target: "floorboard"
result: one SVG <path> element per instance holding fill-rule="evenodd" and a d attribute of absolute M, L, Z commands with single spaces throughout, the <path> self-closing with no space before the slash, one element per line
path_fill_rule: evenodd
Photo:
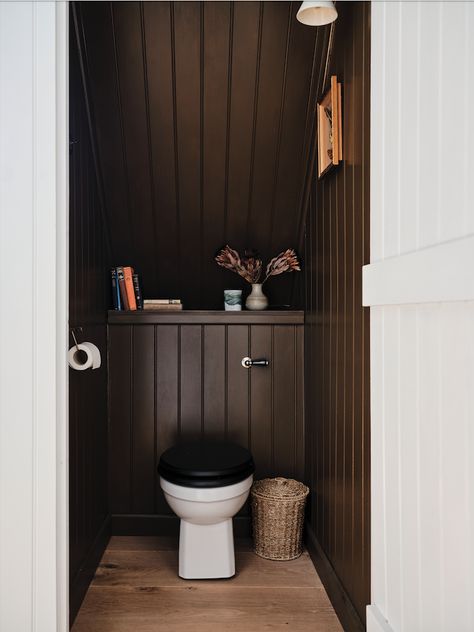
<path fill-rule="evenodd" d="M 340 632 L 342 629 L 307 552 L 297 559 L 289 562 L 276 562 L 262 559 L 251 552 L 250 541 L 236 541 L 236 576 L 228 580 L 187 581 L 177 577 L 177 563 L 176 540 L 169 538 L 116 536 L 111 539 L 73 627 L 73 632 L 176 632 L 257 632 L 269 630 L 289 630 L 293 632 Z"/>

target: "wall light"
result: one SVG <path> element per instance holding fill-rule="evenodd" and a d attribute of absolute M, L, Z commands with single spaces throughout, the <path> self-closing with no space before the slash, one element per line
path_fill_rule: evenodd
<path fill-rule="evenodd" d="M 302 3 L 296 15 L 298 21 L 306 25 L 313 26 L 322 26 L 333 22 L 337 19 L 338 14 L 333 2 L 329 0 L 317 0 Z"/>

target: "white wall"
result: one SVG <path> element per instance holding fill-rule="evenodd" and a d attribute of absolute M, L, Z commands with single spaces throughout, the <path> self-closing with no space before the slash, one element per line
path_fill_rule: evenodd
<path fill-rule="evenodd" d="M 66 446 L 67 244 L 67 67 L 67 4 L 50 2 L 2 2 L 0 7 L 0 632 L 52 632 L 67 629 Z"/>
<path fill-rule="evenodd" d="M 368 610 L 368 631 L 392 629 L 396 632 L 466 632 L 474 630 L 474 314 L 474 102 L 474 4 L 467 2 L 372 2 L 371 203 L 371 264 L 364 269 L 364 302 L 371 306 L 372 454 L 372 603 Z"/>

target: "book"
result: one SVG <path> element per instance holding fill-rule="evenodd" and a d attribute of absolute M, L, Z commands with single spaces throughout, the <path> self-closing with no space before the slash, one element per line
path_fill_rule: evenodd
<path fill-rule="evenodd" d="M 111 268 L 111 278 L 112 294 L 113 310 L 121 310 L 122 308 L 121 298 L 120 294 L 120 290 L 117 277 L 117 272 L 116 268 Z"/>
<path fill-rule="evenodd" d="M 117 277 L 123 308 L 124 310 L 128 310 L 129 306 L 127 294 L 125 284 L 124 272 L 123 267 L 119 266 L 116 270 L 117 270 Z"/>
<path fill-rule="evenodd" d="M 129 310 L 136 311 L 137 309 L 135 294 L 132 275 L 133 275 L 133 269 L 129 266 L 125 266 L 123 269 L 124 278 L 126 294 L 128 300 Z"/>
<path fill-rule="evenodd" d="M 143 310 L 143 301 L 140 284 L 139 277 L 138 273 L 137 275 L 135 272 L 132 276 L 134 290 L 136 302 L 137 310 Z"/>
<path fill-rule="evenodd" d="M 145 305 L 146 304 L 153 305 L 151 304 L 158 305 L 180 304 L 181 304 L 181 299 L 146 299 L 143 301 Z"/>
<path fill-rule="evenodd" d="M 158 311 L 162 312 L 169 311 L 181 311 L 183 308 L 182 304 L 144 304 L 144 311 Z"/>

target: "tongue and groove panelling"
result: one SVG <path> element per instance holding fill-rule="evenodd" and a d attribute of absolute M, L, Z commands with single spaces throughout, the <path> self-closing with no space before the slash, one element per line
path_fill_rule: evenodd
<path fill-rule="evenodd" d="M 217 249 L 227 242 L 238 248 L 255 247 L 267 258 L 289 246 L 298 247 L 310 121 L 312 115 L 311 78 L 319 30 L 302 26 L 295 18 L 299 3 L 279 2 L 89 2 L 75 3 L 83 40 L 84 60 L 90 89 L 89 93 L 114 259 L 117 264 L 132 264 L 142 275 L 145 296 L 180 296 L 188 309 L 221 308 L 224 287 L 245 287 L 238 277 L 217 267 L 212 259 Z M 267 289 L 273 304 L 298 303 L 301 276 L 289 275 L 269 282 Z"/>
<path fill-rule="evenodd" d="M 181 439 L 200 437 L 213 438 L 227 438 L 251 449 L 256 463 L 258 478 L 276 475 L 302 478 L 304 472 L 303 415 L 303 325 L 186 324 L 152 325 L 109 325 L 109 387 L 110 425 L 109 429 L 110 509 L 113 515 L 136 516 L 135 528 L 139 530 L 144 521 L 140 516 L 165 516 L 171 513 L 161 493 L 156 469 L 160 453 Z M 244 356 L 265 357 L 270 361 L 270 367 L 246 369 L 240 365 Z"/>
<path fill-rule="evenodd" d="M 107 542 L 109 525 L 108 513 L 107 454 L 107 320 L 106 312 L 109 298 L 108 279 L 106 275 L 109 259 L 107 227 L 101 213 L 101 202 L 94 169 L 93 152 L 88 128 L 86 104 L 84 97 L 73 21 L 70 23 L 70 51 L 69 120 L 71 141 L 69 159 L 69 320 L 70 328 L 83 328 L 76 331 L 79 342 L 87 340 L 96 344 L 102 354 L 102 365 L 98 370 L 78 371 L 69 369 L 69 544 L 70 610 L 71 622 L 75 617 Z M 72 335 L 68 340 L 73 345 Z"/>
<path fill-rule="evenodd" d="M 305 335 L 306 379 L 306 456 L 307 478 L 310 487 L 308 532 L 318 544 L 319 571 L 346 632 L 365 630 L 365 609 L 370 600 L 370 339 L 369 309 L 362 306 L 362 266 L 370 261 L 369 242 L 370 198 L 369 167 L 370 161 L 370 2 L 339 2 L 329 74 L 336 74 L 342 85 L 342 119 L 344 162 L 320 179 L 313 179 L 306 229 L 307 264 L 306 290 L 307 294 Z"/>

